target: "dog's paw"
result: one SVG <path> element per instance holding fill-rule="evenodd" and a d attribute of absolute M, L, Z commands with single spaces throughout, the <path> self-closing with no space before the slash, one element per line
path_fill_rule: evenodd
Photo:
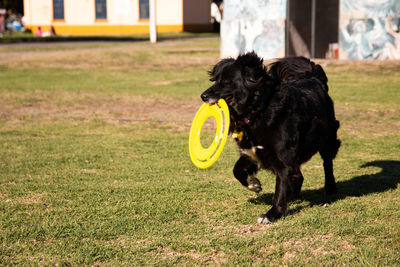
<path fill-rule="evenodd" d="M 254 193 L 258 193 L 262 191 L 262 188 L 260 184 L 252 184 L 247 187 L 250 191 L 256 192 Z"/>
<path fill-rule="evenodd" d="M 247 180 L 248 184 L 247 188 L 252 191 L 258 193 L 262 191 L 261 183 L 260 182 L 257 178 L 250 176 Z"/>
<path fill-rule="evenodd" d="M 258 224 L 268 224 L 272 223 L 268 218 L 266 214 L 261 214 L 263 215 L 258 216 L 257 221 Z"/>

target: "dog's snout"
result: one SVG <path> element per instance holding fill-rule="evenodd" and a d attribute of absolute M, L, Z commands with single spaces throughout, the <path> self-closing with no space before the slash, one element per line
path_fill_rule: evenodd
<path fill-rule="evenodd" d="M 205 91 L 201 94 L 201 98 L 203 102 L 207 103 L 212 104 L 218 101 L 219 97 L 215 94 L 214 89 L 215 88 L 211 87 Z"/>
<path fill-rule="evenodd" d="M 209 97 L 206 93 L 202 93 L 204 94 L 201 94 L 201 99 L 205 102 L 207 103 L 209 99 Z"/>

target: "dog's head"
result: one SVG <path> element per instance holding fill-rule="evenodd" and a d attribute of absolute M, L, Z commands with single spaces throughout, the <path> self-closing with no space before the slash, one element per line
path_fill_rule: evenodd
<path fill-rule="evenodd" d="M 202 100 L 207 103 L 214 103 L 223 98 L 227 103 L 233 116 L 240 118 L 245 115 L 256 97 L 260 94 L 260 90 L 269 78 L 269 77 L 263 64 L 263 60 L 253 52 L 238 56 L 237 59 L 230 58 L 224 59 L 217 63 L 209 73 L 210 75 L 210 81 L 214 82 L 213 85 L 201 94 Z"/>

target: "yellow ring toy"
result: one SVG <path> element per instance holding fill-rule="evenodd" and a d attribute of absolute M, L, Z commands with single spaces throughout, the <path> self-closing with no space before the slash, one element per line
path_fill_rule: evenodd
<path fill-rule="evenodd" d="M 195 116 L 191 127 L 189 139 L 189 153 L 192 161 L 197 168 L 204 169 L 210 167 L 217 160 L 221 153 L 226 142 L 229 131 L 230 118 L 229 115 L 229 109 L 226 103 L 222 98 L 216 104 L 209 104 L 205 103 L 200 107 Z M 211 144 L 208 148 L 204 148 L 201 144 L 200 138 L 202 126 L 209 117 L 214 117 L 216 121 L 216 134 Z"/>

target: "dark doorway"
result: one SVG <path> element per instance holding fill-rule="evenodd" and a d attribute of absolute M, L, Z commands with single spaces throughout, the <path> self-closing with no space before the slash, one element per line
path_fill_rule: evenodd
<path fill-rule="evenodd" d="M 325 58 L 328 51 L 330 43 L 338 43 L 339 11 L 339 0 L 288 0 L 287 4 L 286 45 L 286 55 L 291 56 L 300 55 L 309 57 L 320 58 Z M 313 14 L 316 16 L 313 18 Z"/>

